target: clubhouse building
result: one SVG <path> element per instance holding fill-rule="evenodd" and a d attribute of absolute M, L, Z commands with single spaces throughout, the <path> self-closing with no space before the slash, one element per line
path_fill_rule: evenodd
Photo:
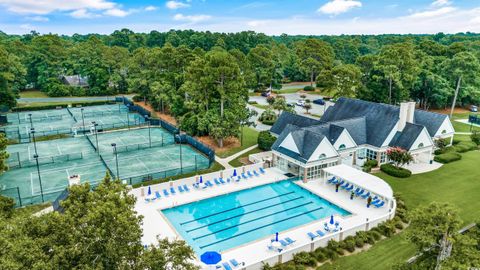
<path fill-rule="evenodd" d="M 286 112 L 282 113 L 277 121 L 269 131 L 278 138 L 272 147 L 272 159 L 273 165 L 285 171 L 302 177 L 304 181 L 317 178 L 324 177 L 325 173 L 323 169 L 329 167 L 341 164 L 345 164 L 354 167 L 360 167 L 368 160 L 377 160 L 379 165 L 388 162 L 386 152 L 391 147 L 400 147 L 409 151 L 414 158 L 414 163 L 428 163 L 432 162 L 435 145 L 435 141 L 441 138 L 452 144 L 454 129 L 447 115 L 419 110 L 415 110 L 415 102 L 406 102 L 396 106 L 346 98 L 340 98 L 334 105 L 328 108 L 323 116 L 318 120 Z"/>

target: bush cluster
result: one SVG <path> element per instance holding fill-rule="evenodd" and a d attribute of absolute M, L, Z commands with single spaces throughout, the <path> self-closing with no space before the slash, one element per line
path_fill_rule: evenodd
<path fill-rule="evenodd" d="M 471 139 L 475 144 L 480 145 L 480 132 L 475 131 L 475 133 L 474 131 L 471 135 Z"/>
<path fill-rule="evenodd" d="M 381 171 L 391 176 L 397 177 L 400 178 L 407 178 L 411 176 L 411 171 L 407 169 L 403 168 L 398 168 L 391 164 L 384 164 L 380 166 Z"/>
<path fill-rule="evenodd" d="M 144 100 L 144 98 L 142 96 L 138 95 L 134 95 L 132 98 L 133 101 L 136 102 L 140 102 Z"/>
<path fill-rule="evenodd" d="M 455 152 L 447 152 L 449 153 L 440 154 L 435 156 L 434 159 L 437 162 L 444 163 L 444 164 L 460 160 L 462 157 L 461 155 Z"/>
<path fill-rule="evenodd" d="M 305 91 L 313 91 L 316 89 L 312 86 L 306 86 L 302 89 Z"/>
<path fill-rule="evenodd" d="M 272 135 L 271 135 L 269 131 L 261 131 L 258 136 L 257 143 L 258 143 L 258 147 L 262 150 L 267 151 L 271 150 L 271 148 L 276 139 L 277 138 Z"/>
<path fill-rule="evenodd" d="M 377 167 L 378 165 L 378 161 L 376 160 L 368 160 L 364 163 L 363 167 L 363 171 L 368 172 L 370 172 L 372 168 Z"/>
<path fill-rule="evenodd" d="M 464 153 L 469 151 L 476 150 L 478 149 L 478 145 L 474 142 L 463 141 L 454 146 L 456 152 L 460 153 Z"/>

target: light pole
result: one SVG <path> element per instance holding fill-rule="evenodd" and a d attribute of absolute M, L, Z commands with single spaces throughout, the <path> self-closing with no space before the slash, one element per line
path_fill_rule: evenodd
<path fill-rule="evenodd" d="M 94 125 L 94 130 L 96 141 L 96 149 L 98 153 L 99 154 L 100 154 L 99 151 L 98 141 L 97 128 L 95 128 L 99 125 L 94 121 L 92 121 L 93 127 Z"/>
<path fill-rule="evenodd" d="M 84 119 L 84 115 L 83 111 L 84 113 L 84 108 L 81 108 L 82 121 L 83 127 L 83 131 L 85 134 L 85 125 Z"/>
<path fill-rule="evenodd" d="M 32 135 L 34 145 L 35 155 L 38 155 L 36 144 L 35 135 L 35 129 L 33 128 L 31 128 L 31 132 L 30 132 Z"/>
<path fill-rule="evenodd" d="M 179 139 L 179 144 L 180 160 L 180 168 L 181 166 L 180 170 L 182 175 L 183 173 L 183 167 L 182 152 L 182 146 L 181 133 L 178 134 L 180 135 L 177 135 Z"/>
<path fill-rule="evenodd" d="M 43 189 L 41 177 L 40 172 L 39 166 L 39 162 L 38 160 L 39 156 L 36 154 L 35 153 L 33 157 L 35 158 L 36 162 L 38 176 L 40 187 L 42 202 L 43 204 L 44 200 Z"/>
<path fill-rule="evenodd" d="M 127 126 L 129 130 L 130 128 L 129 119 L 130 105 L 131 104 L 127 104 L 128 111 L 127 112 Z"/>
<path fill-rule="evenodd" d="M 29 119 L 31 126 L 32 129 L 33 127 L 32 114 L 31 113 L 27 114 L 29 115 Z"/>
<path fill-rule="evenodd" d="M 149 146 L 151 149 L 151 138 L 150 123 L 150 119 L 148 115 L 145 115 L 145 119 L 146 119 L 148 123 L 148 127 L 149 141 Z"/>
<path fill-rule="evenodd" d="M 118 160 L 118 156 L 116 147 L 116 143 L 112 143 L 111 145 L 113 148 L 115 156 L 116 161 L 116 165 L 117 179 L 120 179 L 119 173 Z"/>

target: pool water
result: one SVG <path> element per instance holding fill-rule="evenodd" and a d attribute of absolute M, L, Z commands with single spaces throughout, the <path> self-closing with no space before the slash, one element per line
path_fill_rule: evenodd
<path fill-rule="evenodd" d="M 291 181 L 286 180 L 245 190 L 163 210 L 162 211 L 177 231 L 195 251 L 199 255 L 206 251 L 214 251 L 221 252 L 283 231 L 334 215 L 347 216 L 349 212 L 302 188 Z"/>

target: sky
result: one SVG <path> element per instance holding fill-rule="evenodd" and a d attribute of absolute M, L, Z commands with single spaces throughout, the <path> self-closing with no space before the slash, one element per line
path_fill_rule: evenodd
<path fill-rule="evenodd" d="M 0 30 L 9 34 L 23 34 L 34 30 L 41 33 L 74 34 L 100 33 L 108 34 L 118 29 L 127 28 L 137 32 L 149 32 L 154 29 L 161 32 L 173 29 L 192 29 L 201 31 L 224 32 L 235 32 L 251 30 L 271 35 L 290 34 L 320 35 L 359 34 L 407 33 L 424 34 L 442 32 L 446 33 L 471 32 L 480 32 L 480 0 L 290 0 L 252 0 L 248 1 L 232 0 L 171 0 L 167 1 L 151 0 L 0 0 Z"/>

